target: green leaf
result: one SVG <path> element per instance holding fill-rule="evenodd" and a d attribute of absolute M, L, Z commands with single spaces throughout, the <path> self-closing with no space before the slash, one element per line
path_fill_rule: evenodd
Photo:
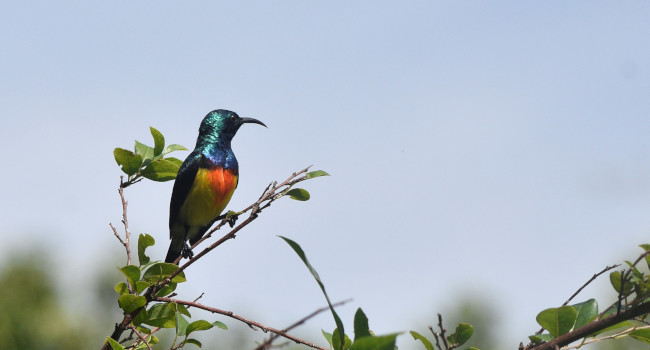
<path fill-rule="evenodd" d="M 330 174 L 322 170 L 315 170 L 317 171 L 312 171 L 307 173 L 305 176 L 306 179 L 309 179 L 317 177 L 326 176 L 330 176 Z"/>
<path fill-rule="evenodd" d="M 140 155 L 144 161 L 143 164 L 146 165 L 153 159 L 154 155 L 154 149 L 151 147 L 140 142 L 136 140 L 134 150 L 135 148 L 135 154 Z"/>
<path fill-rule="evenodd" d="M 455 332 L 447 338 L 450 343 L 460 346 L 467 342 L 470 339 L 474 332 L 473 326 L 467 323 L 460 323 L 456 328 Z"/>
<path fill-rule="evenodd" d="M 138 256 L 140 264 L 141 266 L 150 262 L 150 259 L 145 253 L 146 248 L 155 244 L 155 240 L 151 235 L 147 234 L 140 234 L 138 240 Z"/>
<path fill-rule="evenodd" d="M 158 156 L 158 155 L 162 154 L 164 148 L 165 142 L 165 140 L 163 134 L 155 128 L 154 127 L 150 127 L 150 131 L 152 136 L 154 140 L 154 156 Z"/>
<path fill-rule="evenodd" d="M 142 309 L 136 314 L 132 322 L 134 325 L 139 326 L 146 320 L 147 320 L 149 316 L 147 311 L 146 309 Z"/>
<path fill-rule="evenodd" d="M 641 244 L 640 247 L 646 252 L 650 250 L 650 244 Z M 650 268 L 650 255 L 646 255 L 645 258 L 646 263 L 649 268 Z"/>
<path fill-rule="evenodd" d="M 340 333 L 338 328 L 337 328 L 333 331 L 332 338 L 333 339 L 341 339 L 342 343 L 341 348 L 338 350 L 349 350 L 352 344 L 352 343 L 351 339 L 346 335 L 344 333 L 342 337 L 341 333 Z M 333 348 L 336 349 L 336 347 Z"/>
<path fill-rule="evenodd" d="M 179 267 L 177 265 L 169 263 L 156 263 L 146 270 L 143 276 L 143 280 L 152 283 L 157 283 L 167 278 L 172 274 L 177 271 Z M 182 272 L 172 278 L 171 282 L 177 283 L 181 283 L 186 281 L 185 276 L 183 272 Z"/>
<path fill-rule="evenodd" d="M 214 325 L 209 322 L 204 320 L 198 320 L 191 323 L 187 326 L 187 329 L 186 334 L 189 335 L 193 332 L 195 331 L 199 331 L 211 329 Z"/>
<path fill-rule="evenodd" d="M 153 305 L 147 312 L 148 314 L 148 318 L 142 322 L 149 325 L 157 327 L 166 328 L 175 328 L 176 324 L 175 316 L 176 312 L 174 305 L 171 303 L 161 303 Z"/>
<path fill-rule="evenodd" d="M 151 284 L 145 281 L 137 281 L 135 285 L 135 291 L 139 294 L 143 292 L 144 290 L 150 286 L 151 286 Z"/>
<path fill-rule="evenodd" d="M 163 182 L 175 179 L 181 164 L 180 160 L 171 157 L 169 158 L 153 160 L 142 172 L 142 174 L 144 177 L 154 181 Z"/>
<path fill-rule="evenodd" d="M 323 330 L 321 330 L 322 334 L 327 341 L 331 348 L 333 348 L 332 338 L 332 334 L 327 332 Z"/>
<path fill-rule="evenodd" d="M 415 331 L 410 331 L 410 333 L 415 340 L 419 340 L 424 346 L 426 350 L 434 350 L 434 346 L 433 345 L 427 338 Z"/>
<path fill-rule="evenodd" d="M 212 323 L 212 325 L 224 330 L 228 330 L 228 328 L 226 324 L 220 321 L 216 321 Z"/>
<path fill-rule="evenodd" d="M 147 328 L 148 327 L 137 326 L 136 328 L 140 333 L 147 334 L 151 334 L 151 329 Z"/>
<path fill-rule="evenodd" d="M 188 310 L 186 306 L 181 304 L 175 304 L 178 312 L 189 317 L 191 317 L 191 315 Z"/>
<path fill-rule="evenodd" d="M 339 350 L 342 349 L 345 343 L 345 335 L 343 323 L 333 307 L 324 285 L 321 280 L 317 272 L 310 263 L 300 245 L 287 237 L 279 236 L 282 239 L 290 246 L 299 257 L 315 279 L 325 297 L 338 329 L 341 333 L 332 335 L 333 346 L 335 350 Z"/>
<path fill-rule="evenodd" d="M 591 336 L 595 336 L 599 334 L 606 333 L 615 330 L 623 328 L 627 328 L 634 327 L 635 325 L 636 324 L 630 321 L 623 321 L 618 323 L 604 329 L 595 332 L 589 335 Z"/>
<path fill-rule="evenodd" d="M 546 333 L 542 333 L 544 334 L 537 335 L 533 335 L 529 336 L 529 339 L 535 344 L 540 344 L 544 342 L 547 342 L 555 338 L 550 334 Z"/>
<path fill-rule="evenodd" d="M 109 337 L 107 337 L 106 340 L 106 342 L 108 342 L 112 350 L 125 350 L 125 349 L 120 343 Z"/>
<path fill-rule="evenodd" d="M 190 338 L 185 340 L 185 344 L 192 344 L 200 348 L 202 347 L 202 343 L 196 339 Z"/>
<path fill-rule="evenodd" d="M 149 343 L 152 344 L 157 344 L 159 343 L 159 339 L 155 336 L 153 336 L 153 335 L 149 337 Z"/>
<path fill-rule="evenodd" d="M 598 316 L 598 305 L 596 300 L 592 298 L 584 302 L 572 305 L 577 311 L 577 316 L 574 328 L 575 329 L 579 328 L 587 324 L 593 320 Z"/>
<path fill-rule="evenodd" d="M 549 308 L 539 313 L 536 318 L 537 322 L 552 335 L 555 337 L 562 335 L 570 331 L 575 323 L 577 316 L 577 309 L 571 306 L 563 306 L 558 308 Z"/>
<path fill-rule="evenodd" d="M 120 148 L 115 148 L 113 154 L 114 152 L 114 157 L 117 163 L 121 168 L 123 172 L 130 176 L 136 173 L 139 169 L 142 164 L 143 160 L 141 156 L 134 153 L 128 150 Z"/>
<path fill-rule="evenodd" d="M 296 188 L 289 190 L 286 194 L 290 196 L 291 199 L 302 201 L 306 201 L 310 199 L 310 195 L 308 191 L 304 189 L 300 188 Z"/>
<path fill-rule="evenodd" d="M 178 311 L 175 315 L 176 327 L 176 335 L 179 336 L 183 336 L 188 335 L 187 330 L 188 325 L 189 327 L 189 321 L 179 312 Z"/>
<path fill-rule="evenodd" d="M 466 349 L 467 350 L 480 350 L 479 348 L 472 346 L 471 346 Z"/>
<path fill-rule="evenodd" d="M 335 350 L 342 350 L 346 349 L 345 344 L 345 334 L 341 335 L 340 329 L 336 328 L 335 328 L 332 334 L 333 348 Z"/>
<path fill-rule="evenodd" d="M 183 161 L 177 158 L 173 157 L 168 157 L 164 159 L 175 164 L 180 168 L 181 164 L 182 166 Z"/>
<path fill-rule="evenodd" d="M 619 271 L 615 271 L 611 273 L 610 274 L 610 281 L 615 290 L 619 293 L 621 293 L 621 291 L 622 287 L 624 291 L 622 293 L 623 295 L 627 295 L 632 291 L 633 287 L 633 285 L 629 279 L 628 279 L 623 283 L 622 279 L 623 274 Z"/>
<path fill-rule="evenodd" d="M 189 150 L 185 147 L 181 145 L 177 144 L 171 144 L 167 146 L 163 152 L 163 155 L 165 155 L 175 151 L 185 151 Z"/>
<path fill-rule="evenodd" d="M 381 336 L 377 336 L 363 337 L 355 340 L 353 344 L 351 345 L 350 350 L 394 350 L 396 338 L 400 333 Z"/>
<path fill-rule="evenodd" d="M 368 319 L 364 313 L 361 308 L 358 308 L 355 314 L 354 319 L 354 326 L 355 340 L 361 337 L 372 336 L 369 330 Z"/>
<path fill-rule="evenodd" d="M 160 289 L 156 294 L 156 296 L 160 297 L 164 297 L 170 294 L 176 290 L 177 284 L 175 283 L 169 283 Z"/>
<path fill-rule="evenodd" d="M 120 295 L 128 293 L 128 288 L 125 282 L 119 282 L 119 283 L 115 285 L 114 289 L 117 294 Z"/>
<path fill-rule="evenodd" d="M 130 312 L 134 311 L 139 308 L 144 306 L 146 303 L 146 298 L 143 296 L 139 296 L 131 294 L 122 294 L 118 299 L 118 303 L 121 309 L 122 309 L 126 312 Z"/>
<path fill-rule="evenodd" d="M 126 276 L 128 283 L 129 281 L 129 285 L 135 287 L 135 282 L 139 280 L 140 278 L 140 270 L 137 266 L 133 265 L 128 265 L 123 267 L 119 270 Z"/>
<path fill-rule="evenodd" d="M 637 329 L 628 334 L 630 335 L 629 336 L 639 341 L 646 343 L 650 343 L 650 329 Z"/>

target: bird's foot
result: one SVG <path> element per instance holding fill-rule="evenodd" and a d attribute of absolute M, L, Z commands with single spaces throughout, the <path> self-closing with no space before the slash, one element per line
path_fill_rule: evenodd
<path fill-rule="evenodd" d="M 190 247 L 187 243 L 185 243 L 181 251 L 181 255 L 182 257 L 187 259 L 191 259 L 194 255 Z"/>
<path fill-rule="evenodd" d="M 238 218 L 241 213 L 241 212 L 228 211 L 225 215 L 225 216 L 224 220 L 228 223 L 231 228 L 235 225 Z"/>

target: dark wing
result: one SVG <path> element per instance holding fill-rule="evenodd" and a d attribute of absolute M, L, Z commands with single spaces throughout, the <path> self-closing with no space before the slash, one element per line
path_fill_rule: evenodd
<path fill-rule="evenodd" d="M 170 214 L 169 219 L 170 237 L 171 239 L 171 229 L 181 208 L 189 193 L 194 181 L 203 157 L 202 153 L 192 152 L 185 160 L 182 164 L 177 175 L 173 188 L 170 204 Z"/>

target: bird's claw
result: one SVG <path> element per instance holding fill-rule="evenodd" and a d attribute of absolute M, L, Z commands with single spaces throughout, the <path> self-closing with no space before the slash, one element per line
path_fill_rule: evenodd
<path fill-rule="evenodd" d="M 228 211 L 224 219 L 228 224 L 231 228 L 233 228 L 237 221 L 238 217 L 241 213 L 236 212 L 232 211 Z"/>
<path fill-rule="evenodd" d="M 191 249 L 187 243 L 185 243 L 181 251 L 181 255 L 182 257 L 187 259 L 191 259 L 194 255 Z"/>

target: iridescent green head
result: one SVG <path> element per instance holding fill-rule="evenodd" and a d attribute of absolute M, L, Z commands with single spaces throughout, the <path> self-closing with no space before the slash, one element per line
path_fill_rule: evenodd
<path fill-rule="evenodd" d="M 223 143 L 229 144 L 232 139 L 240 127 L 245 123 L 254 123 L 266 126 L 265 124 L 258 120 L 253 118 L 243 118 L 238 116 L 235 112 L 220 109 L 209 112 L 202 121 L 199 130 L 199 142 L 203 140 L 207 141 Z"/>

